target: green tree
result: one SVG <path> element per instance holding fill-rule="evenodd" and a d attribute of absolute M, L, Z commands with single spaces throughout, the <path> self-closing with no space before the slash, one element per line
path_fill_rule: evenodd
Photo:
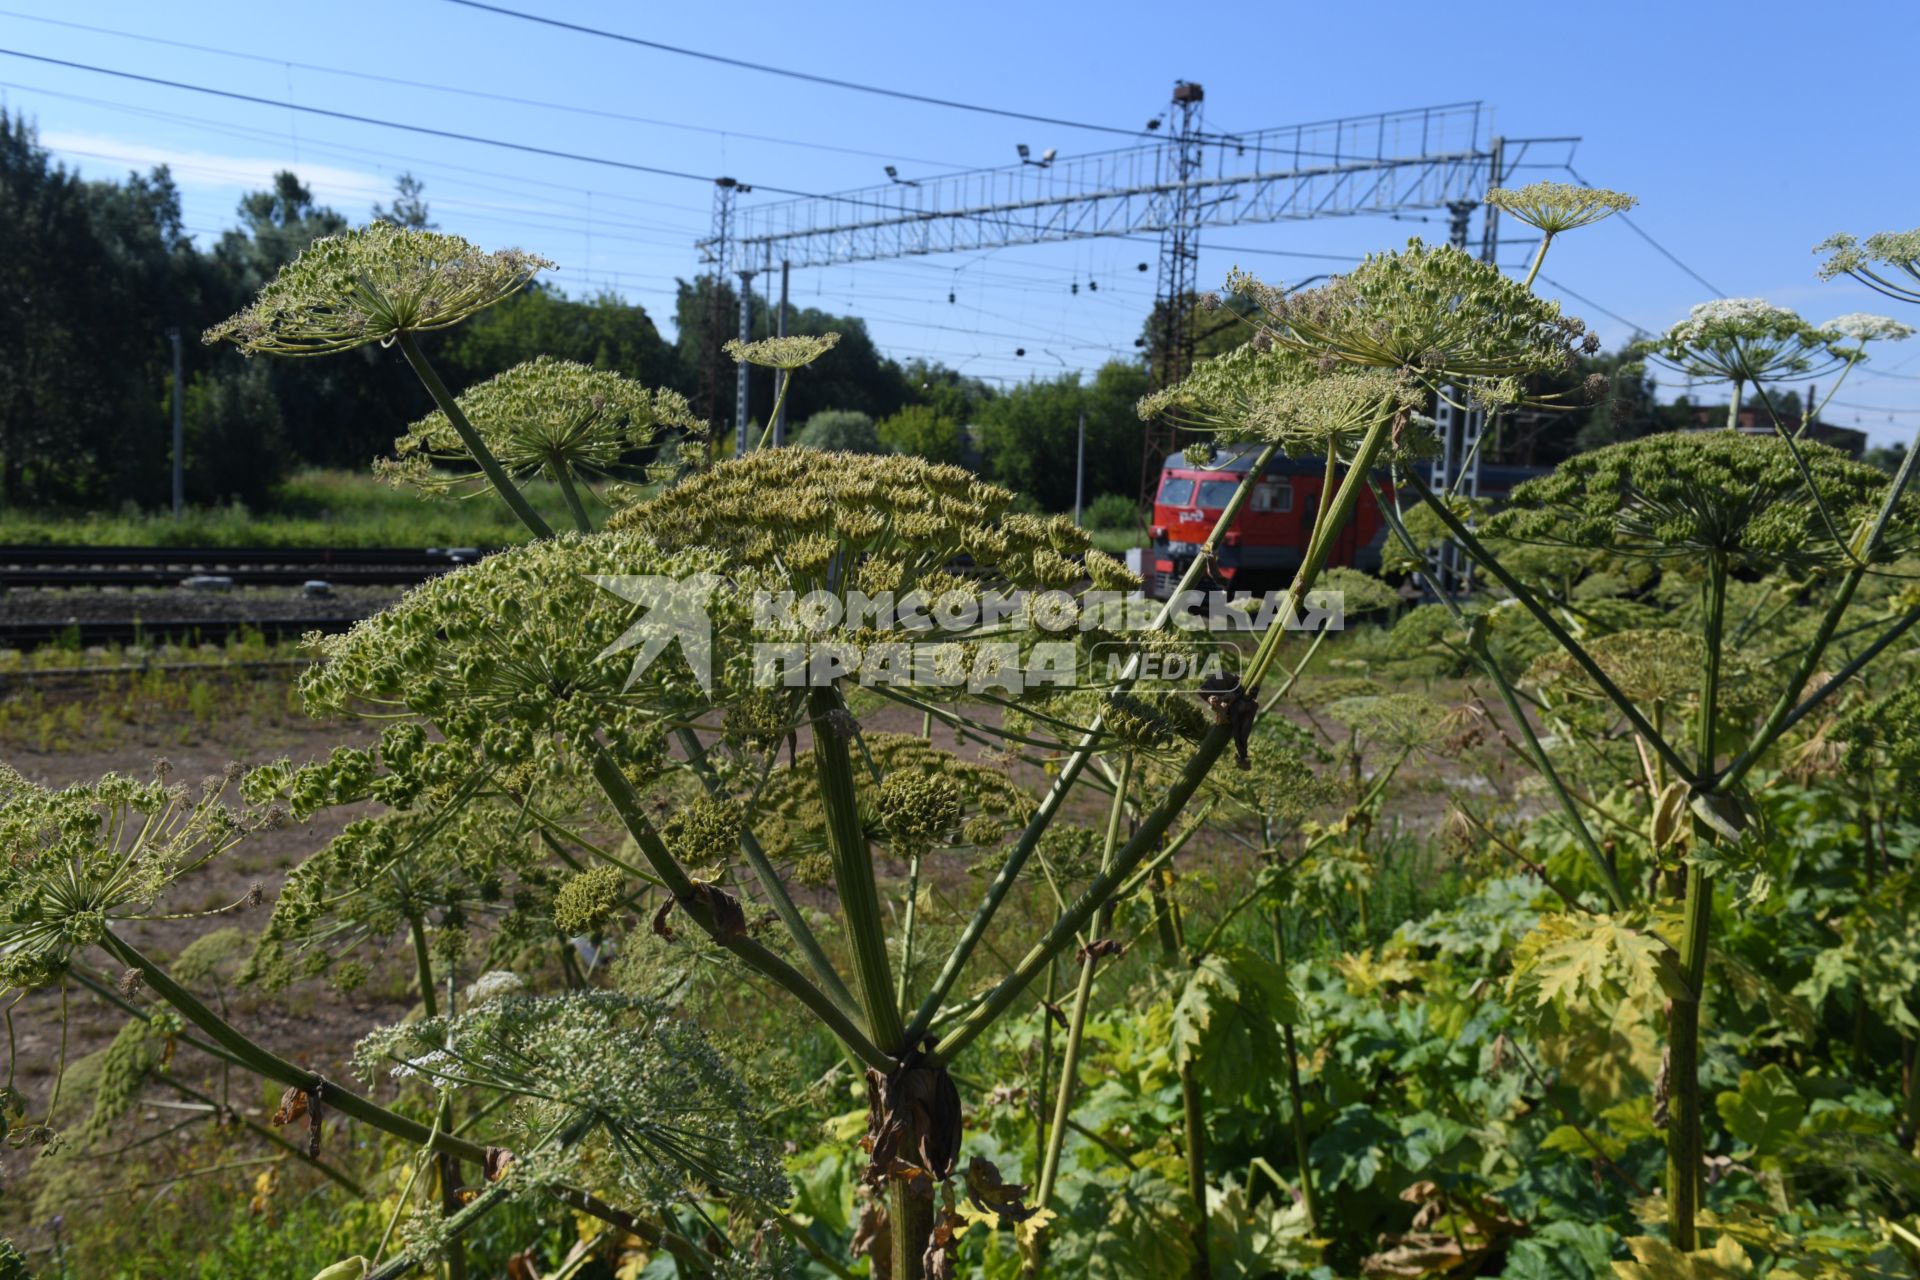
<path fill-rule="evenodd" d="M 854 410 L 823 410 L 810 417 L 793 443 L 805 448 L 875 454 L 888 452 L 876 431 L 873 419 L 867 414 Z"/>
<path fill-rule="evenodd" d="M 437 229 L 437 225 L 430 218 L 429 207 L 423 196 L 424 183 L 409 172 L 403 172 L 396 180 L 396 194 L 391 206 L 383 206 L 377 203 L 373 206 L 372 216 L 375 221 L 386 221 L 398 226 L 420 229 Z"/>
<path fill-rule="evenodd" d="M 959 463 L 964 456 L 965 448 L 959 423 L 943 416 L 930 404 L 913 404 L 878 422 L 876 428 L 878 439 L 890 451 L 916 455 L 938 463 Z"/>
<path fill-rule="evenodd" d="M 1149 387 L 1146 368 L 1134 362 L 1114 360 L 1102 366 L 1088 385 L 1077 372 L 1017 386 L 982 407 L 979 424 L 985 472 L 992 480 L 1031 497 L 1046 510 L 1069 511 L 1074 501 L 1079 416 L 1086 411 L 1085 492 L 1088 498 L 1102 493 L 1137 492 L 1144 431 L 1134 406 Z"/>
<path fill-rule="evenodd" d="M 0 116 L 0 227 L 7 229 L 0 264 L 0 452 L 0 502 L 114 504 L 125 500 L 164 501 L 166 424 L 153 401 L 171 363 L 166 331 L 175 324 L 191 334 L 206 284 L 181 223 L 178 194 L 164 166 L 120 184 L 88 182 L 53 162 L 23 116 Z"/>
<path fill-rule="evenodd" d="M 274 485 L 286 475 L 288 459 L 281 411 L 266 367 L 256 361 L 216 373 L 195 373 L 184 391 L 183 410 L 186 497 L 190 502 L 209 504 L 235 499 L 256 508 L 270 499 Z"/>

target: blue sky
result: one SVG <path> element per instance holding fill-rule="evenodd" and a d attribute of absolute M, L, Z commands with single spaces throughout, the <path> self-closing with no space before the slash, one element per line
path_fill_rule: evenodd
<path fill-rule="evenodd" d="M 505 0 L 507 6 L 735 57 L 1061 119 L 1134 127 L 1162 110 L 1176 77 L 1204 83 L 1208 128 L 1227 132 L 1477 98 L 1503 135 L 1581 135 L 1574 164 L 1588 180 L 1639 195 L 1638 225 L 1717 289 L 1797 308 L 1815 322 L 1856 309 L 1920 317 L 1849 282 L 1820 283 L 1812 246 L 1832 232 L 1906 229 L 1920 219 L 1920 192 L 1907 47 L 1919 26 L 1911 4 L 1887 0 L 1823 8 L 1775 3 L 1211 4 L 1178 21 L 1165 4 L 977 3 L 962 7 L 871 3 L 662 5 L 591 0 Z M 1018 142 L 1071 155 L 1114 147 L 1112 135 L 856 94 L 531 24 L 437 0 L 335 0 L 327 5 L 0 1 L 0 48 L 663 168 L 819 193 L 870 185 L 890 162 L 907 178 L 1012 162 Z M 668 326 L 674 278 L 698 271 L 694 242 L 709 230 L 712 185 L 447 141 L 0 56 L 0 96 L 38 121 L 45 143 L 91 177 L 170 162 L 183 191 L 187 223 L 204 242 L 232 223 L 235 201 L 279 167 L 294 168 L 326 202 L 361 220 L 403 170 L 422 177 L 437 222 L 487 245 L 520 244 L 557 260 L 569 291 L 614 288 Z M 1129 354 L 1153 293 L 1152 244 L 1097 240 L 796 272 L 795 301 L 866 316 L 881 347 L 902 358 L 925 355 L 1002 383 Z M 1612 346 L 1637 326 L 1662 329 L 1711 292 L 1616 219 L 1556 244 L 1544 272 Z M 1351 219 L 1232 227 L 1203 237 L 1199 282 L 1216 285 L 1235 264 L 1274 280 L 1296 280 L 1338 264 L 1288 253 L 1352 255 L 1447 231 L 1434 222 Z M 1920 338 L 1853 375 L 1828 418 L 1892 441 L 1920 428 Z M 349 76 L 333 68 L 583 109 L 500 101 Z M 30 15 L 252 55 L 245 59 L 33 20 Z"/>

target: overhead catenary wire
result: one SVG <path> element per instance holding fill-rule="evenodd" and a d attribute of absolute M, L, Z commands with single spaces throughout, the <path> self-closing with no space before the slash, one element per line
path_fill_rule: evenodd
<path fill-rule="evenodd" d="M 383 161 L 402 161 L 410 173 L 505 196 L 528 196 L 528 193 L 452 175 L 471 173 L 540 188 L 541 200 L 557 203 L 548 193 L 556 190 L 661 209 L 677 209 L 683 213 L 707 214 L 705 207 L 642 198 L 565 184 L 544 178 L 530 178 L 493 169 L 479 169 L 473 165 L 456 165 L 442 159 L 434 159 L 308 136 L 300 141 L 304 151 L 346 159 L 372 158 L 382 170 L 389 166 Z M 134 115 L 254 142 L 282 142 L 284 135 L 277 130 L 259 129 L 198 115 L 139 106 L 86 94 L 72 94 L 37 84 L 0 80 L 0 88 L 15 88 L 24 92 Z M 700 229 L 685 225 L 684 229 L 692 235 Z M 576 203 L 574 210 L 587 207 Z"/>
<path fill-rule="evenodd" d="M 715 127 L 475 89 L 462 86 L 440 84 L 276 57 L 5 9 L 0 9 L 0 16 L 268 65 L 354 78 L 370 82 L 583 115 L 709 135 L 879 159 L 898 160 L 950 169 L 966 168 L 952 162 Z"/>
<path fill-rule="evenodd" d="M 1 47 L 0 55 L 232 100 L 446 139 L 669 178 L 713 184 L 714 176 L 494 138 L 265 97 Z M 767 192 L 805 198 L 821 198 L 814 193 L 756 182 L 752 186 Z"/>
<path fill-rule="evenodd" d="M 479 0 L 447 0 L 451 3 L 503 16 L 719 64 L 864 93 L 947 108 L 1069 128 L 1133 137 L 1148 136 L 1145 130 L 1078 121 L 894 89 L 702 51 L 483 2 Z"/>
<path fill-rule="evenodd" d="M 1646 327 L 1626 318 L 1577 292 L 1543 273 L 1538 277 L 1544 283 L 1580 303 L 1621 324 L 1625 325 L 1632 331 L 1638 333 L 1647 332 Z"/>
<path fill-rule="evenodd" d="M 1728 297 L 1727 293 L 1695 270 L 1643 229 L 1627 214 L 1623 212 L 1615 216 L 1637 235 L 1689 276 L 1720 298 Z M 1564 166 L 1567 173 L 1583 186 L 1590 187 L 1595 186 L 1578 173 L 1570 163 Z"/>

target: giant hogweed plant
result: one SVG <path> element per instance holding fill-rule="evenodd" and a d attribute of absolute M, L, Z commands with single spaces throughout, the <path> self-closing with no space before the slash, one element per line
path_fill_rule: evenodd
<path fill-rule="evenodd" d="M 1769 899 L 1769 833 L 1754 819 L 1756 778 L 1795 746 L 1794 731 L 1897 644 L 1920 615 L 1899 595 L 1862 586 L 1904 578 L 1920 508 L 1910 490 L 1911 457 L 1892 478 L 1805 439 L 1776 414 L 1766 384 L 1816 371 L 1850 371 L 1871 341 L 1905 338 L 1912 330 L 1888 318 L 1852 315 L 1820 328 L 1756 299 L 1702 304 L 1645 352 L 1692 377 L 1725 379 L 1736 408 L 1749 387 L 1760 397 L 1773 428 L 1766 438 L 1729 430 L 1656 436 L 1584 454 L 1515 489 L 1505 510 L 1489 518 L 1410 473 L 1404 480 L 1421 501 L 1420 522 L 1383 499 L 1406 563 L 1414 566 L 1435 532 L 1455 539 L 1504 598 L 1493 612 L 1440 595 L 1457 624 L 1449 642 L 1499 690 L 1514 730 L 1513 747 L 1538 771 L 1558 805 L 1558 820 L 1585 861 L 1565 914 L 1549 918 L 1520 950 L 1511 983 L 1543 1034 L 1571 1045 L 1583 1026 L 1665 1024 L 1652 1088 L 1669 1155 L 1663 1195 L 1668 1246 L 1687 1253 L 1707 1224 L 1700 1055 L 1702 1012 L 1709 999 L 1716 902 L 1722 919 Z M 1542 548 L 1595 589 L 1585 598 L 1524 570 Z M 1611 597 L 1656 580 L 1667 607 L 1650 618 L 1609 606 Z M 1509 650 L 1518 630 L 1544 632 L 1553 646 L 1517 679 Z M 1835 270 L 1868 270 L 1866 254 L 1843 243 Z M 1539 719 L 1557 730 L 1551 752 L 1533 723 Z"/>
<path fill-rule="evenodd" d="M 1069 523 L 1016 514 L 1009 496 L 956 469 L 910 461 L 767 450 L 704 468 L 596 528 L 583 479 L 610 471 L 658 425 L 686 427 L 674 402 L 592 372 L 538 361 L 458 398 L 439 381 L 418 337 L 508 295 L 543 264 L 523 254 L 486 254 L 456 238 L 379 226 L 320 242 L 213 336 L 265 354 L 315 355 L 374 342 L 400 347 L 438 408 L 401 443 L 402 472 L 440 488 L 421 457 L 479 475 L 540 539 L 432 583 L 323 648 L 303 687 L 311 706 L 390 719 L 377 748 L 248 779 L 250 805 L 381 805 L 291 878 L 249 966 L 264 981 L 324 972 L 351 986 L 361 957 L 390 944 L 412 949 L 425 1020 L 373 1035 L 359 1062 L 416 1090 L 391 1107 L 280 1059 L 126 939 L 124 925 L 176 872 L 80 900 L 22 885 L 7 940 L 33 935 L 16 987 L 78 982 L 115 994 L 140 1020 L 179 1019 L 185 1043 L 288 1089 L 284 1112 L 319 1134 L 336 1112 L 418 1145 L 441 1207 L 411 1217 L 382 1275 L 437 1254 L 458 1271 L 462 1234 L 513 1197 L 550 1197 L 643 1237 L 693 1275 L 780 1269 L 787 1248 L 819 1249 L 782 1211 L 787 1195 L 737 1078 L 665 1005 L 601 992 L 570 958 L 568 995 L 481 999 L 456 980 L 479 936 L 497 960 L 562 949 L 639 914 L 662 949 L 693 933 L 752 980 L 786 994 L 868 1074 L 867 1168 L 892 1276 L 951 1275 L 971 1214 L 1024 1225 L 1030 1261 L 1040 1258 L 1075 1091 L 1073 1058 L 1115 907 L 1140 900 L 1182 982 L 1186 1165 L 1199 1228 L 1187 1261 L 1208 1269 L 1202 1089 L 1230 1089 L 1220 1028 L 1280 1023 L 1294 1056 L 1281 942 L 1264 965 L 1227 947 L 1222 929 L 1183 938 L 1159 873 L 1214 810 L 1254 816 L 1253 847 L 1268 857 L 1301 813 L 1285 794 L 1298 756 L 1259 725 L 1289 689 L 1277 628 L 1252 642 L 1236 675 L 1196 697 L 1135 692 L 1140 650 L 1184 643 L 1164 609 L 1145 633 L 1087 637 L 1135 648 L 1116 683 L 1067 697 L 1000 697 L 963 679 L 995 661 L 997 632 L 957 635 L 941 661 L 960 687 L 861 689 L 1051 769 L 1045 794 L 1024 802 L 982 768 L 866 730 L 852 712 L 857 677 L 803 689 L 761 688 L 749 650 L 753 590 L 979 591 L 950 568 L 961 554 L 1011 586 L 1060 592 L 1127 582 Z M 1906 538 L 1905 472 L 1890 485 L 1783 433 L 1778 440 L 1654 445 L 1586 460 L 1519 496 L 1507 525 L 1476 532 L 1446 495 L 1422 494 L 1438 528 L 1460 540 L 1668 773 L 1654 808 L 1697 815 L 1688 841 L 1662 844 L 1681 897 L 1638 907 L 1520 706 L 1518 685 L 1488 653 L 1486 620 L 1468 622 L 1461 647 L 1489 671 L 1590 860 L 1594 904 L 1625 919 L 1614 936 L 1647 937 L 1673 916 L 1651 964 L 1671 992 L 1669 1229 L 1690 1245 L 1701 1160 L 1691 1075 L 1713 884 L 1736 879 L 1752 830 L 1737 795 L 1761 757 L 1916 618 L 1911 612 L 1864 646 L 1840 624 L 1849 598 Z M 1142 407 L 1257 449 L 1323 459 L 1331 483 L 1289 596 L 1297 608 L 1374 473 L 1424 450 L 1423 402 L 1437 395 L 1495 407 L 1528 402 L 1527 379 L 1566 368 L 1591 341 L 1577 321 L 1466 255 L 1413 243 L 1318 291 L 1289 292 L 1235 279 L 1260 305 L 1252 342 Z M 1558 540 L 1621 558 L 1700 563 L 1705 680 L 1690 713 L 1700 746 L 1691 760 L 1622 686 L 1630 682 L 1489 547 Z M 1071 964 L 1075 995 L 1032 1192 L 964 1154 L 955 1061 Z M 1833 601 L 1758 726 L 1720 713 L 1728 583 L 1756 570 L 1788 574 L 1801 594 Z M 701 672 L 678 656 L 634 665 L 636 609 L 617 581 L 647 574 L 704 581 L 714 643 Z M 11 862 L 55 880 L 62 860 L 118 867 L 117 825 L 51 820 L 8 827 Z M 991 849 L 991 879 L 949 935 L 932 929 L 918 885 L 932 858 Z M 1098 849 L 1071 883 L 1048 864 L 1068 796 L 1084 784 L 1110 797 Z M 1542 191 L 1511 201 L 1568 231 L 1623 201 Z M 561 480 L 576 531 L 557 537 L 516 485 L 535 470 Z M 1051 919 L 1004 955 L 1016 886 L 1054 884 Z M 830 339 L 741 346 L 734 355 L 798 374 Z M 1310 893 L 1311 858 L 1283 868 L 1236 910 Z M 790 638 L 871 646 L 902 638 L 800 617 Z M 1182 586 L 1197 582 L 1249 488 L 1242 484 Z M 1849 665 L 1803 697 L 1829 646 L 1855 646 Z M 829 918 L 801 906 L 794 886 L 831 888 Z M 141 976 L 130 997 L 107 983 L 99 958 Z M 480 1192 L 461 1204 L 460 1165 L 478 1173 Z M 1346 842 L 1308 828 L 1313 852 Z"/>
<path fill-rule="evenodd" d="M 754 977 L 788 994 L 869 1073 L 868 1182 L 885 1202 L 891 1275 L 950 1274 L 962 1229 L 951 1185 L 962 1154 L 959 1095 L 949 1066 L 1077 947 L 1090 973 L 1109 908 L 1145 885 L 1148 860 L 1198 820 L 1189 809 L 1229 749 L 1249 767 L 1250 731 L 1280 648 L 1278 627 L 1256 640 L 1235 678 L 1149 713 L 1179 725 L 1164 763 L 1138 773 L 1137 653 L 1114 682 L 1073 706 L 1046 707 L 1054 778 L 1040 801 L 991 816 L 1011 836 L 979 901 L 943 955 L 927 955 L 912 883 L 941 845 L 988 835 L 966 802 L 991 790 L 863 731 L 840 684 L 766 690 L 754 679 L 744 601 L 754 589 L 978 592 L 949 568 L 961 554 L 1011 587 L 1057 592 L 1128 582 L 1070 523 L 1015 514 L 1010 496 L 952 467 L 791 451 L 760 451 L 703 469 L 598 529 L 582 491 L 660 425 L 685 426 L 679 404 L 594 371 L 538 360 L 458 397 L 437 376 L 421 338 L 520 289 L 544 263 L 528 254 L 482 252 L 458 238 L 380 225 L 319 241 L 210 338 L 265 355 L 315 356 L 375 343 L 400 349 L 438 410 L 401 440 L 396 475 L 442 488 L 425 462 L 475 471 L 538 539 L 428 585 L 322 648 L 302 691 L 314 709 L 364 713 L 390 721 L 377 747 L 248 779 L 249 802 L 314 808 L 373 800 L 384 814 L 355 824 L 289 881 L 249 969 L 266 982 L 325 972 L 350 988 L 365 954 L 410 946 L 426 1020 L 369 1038 L 359 1064 L 429 1090 L 425 1119 L 282 1060 L 127 940 L 124 909 L 165 887 L 149 873 L 133 899 L 22 889 L 8 941 L 40 938 L 10 973 L 18 987 L 79 978 L 85 949 L 139 976 L 136 1017 L 178 1016 L 192 1045 L 286 1088 L 283 1117 L 308 1120 L 318 1161 L 326 1116 L 343 1115 L 420 1145 L 442 1209 L 416 1214 L 377 1270 L 392 1275 L 435 1253 L 460 1270 L 460 1236 L 509 1197 L 546 1195 L 653 1240 L 695 1274 L 780 1266 L 784 1191 L 728 1069 L 658 1005 L 587 991 L 461 1007 L 457 974 L 479 932 L 498 955 L 604 930 L 623 911 L 644 910 L 662 947 L 689 926 Z M 1289 594 L 1293 609 L 1313 586 L 1374 467 L 1420 448 L 1419 398 L 1438 386 L 1484 386 L 1563 362 L 1578 327 L 1455 253 L 1414 245 L 1311 297 L 1275 295 L 1244 403 L 1201 380 L 1181 395 L 1227 437 L 1324 457 L 1335 480 Z M 1011 964 L 978 965 L 975 957 L 1075 786 L 1090 768 L 1108 782 L 1113 808 L 1097 868 Z M 637 612 L 615 580 L 651 574 L 706 582 L 714 644 L 703 671 L 672 657 L 643 667 L 624 653 Z M 755 831 L 781 747 L 810 736 L 809 767 L 785 783 L 811 815 L 806 858 L 783 869 Z M 119 862 L 113 840 L 25 821 L 9 826 L 11 861 L 54 878 L 62 861 Z M 988 699 L 880 687 L 878 692 L 1002 742 L 1015 718 L 980 714 Z M 963 1179 L 969 1199 L 1018 1219 L 1025 1193 L 976 1160 Z M 517 484 L 536 471 L 560 482 L 576 531 L 558 537 Z M 742 346 L 733 354 L 795 373 L 831 342 L 830 338 Z M 832 889 L 834 937 L 797 904 L 790 882 L 805 864 Z M 956 637 L 945 661 L 977 676 L 992 633 Z M 1087 639 L 1177 645 L 1170 605 L 1139 635 Z M 890 638 L 800 620 L 795 638 L 865 642 Z M 889 919 L 885 871 L 906 871 L 907 910 Z M 459 1165 L 476 1167 L 484 1190 L 461 1204 Z M 1243 483 L 1206 545 L 1211 551 L 1249 492 Z M 1197 1132 L 1189 1132 L 1195 1198 L 1205 1205 Z M 488 1095 L 514 1102 L 511 1125 L 489 1121 Z"/>

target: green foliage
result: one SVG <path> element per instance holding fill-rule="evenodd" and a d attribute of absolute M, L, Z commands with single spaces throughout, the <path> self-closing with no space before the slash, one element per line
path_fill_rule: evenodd
<path fill-rule="evenodd" d="M 927 403 L 907 406 L 876 424 L 875 430 L 880 443 L 893 452 L 914 455 L 935 463 L 956 464 L 962 462 L 965 452 L 965 443 L 960 425 Z"/>
<path fill-rule="evenodd" d="M 818 412 L 811 416 L 793 440 L 797 446 L 816 450 L 874 454 L 886 453 L 871 417 L 860 411 L 831 409 Z"/>
<path fill-rule="evenodd" d="M 1085 493 L 1131 493 L 1139 488 L 1138 462 L 1141 430 L 1132 406 L 1150 389 L 1144 368 L 1131 362 L 1109 361 L 1085 384 L 1078 373 L 1020 384 L 982 406 L 976 418 L 985 474 L 996 483 L 1031 497 L 1046 511 L 1070 511 L 1073 503 L 1080 414 L 1086 419 Z"/>
<path fill-rule="evenodd" d="M 1267 1077 L 1260 1064 L 1275 1061 L 1283 1051 L 1278 1027 L 1293 1022 L 1296 1017 L 1286 976 L 1270 959 L 1251 950 L 1237 949 L 1210 954 L 1195 965 L 1174 1005 L 1171 1029 L 1175 1062 L 1192 1068 L 1217 1100 L 1237 1097 L 1256 1087 Z"/>
<path fill-rule="evenodd" d="M 1093 499 L 1085 508 L 1084 522 L 1088 528 L 1096 530 L 1132 530 L 1140 523 L 1139 507 L 1136 500 L 1119 493 L 1105 493 Z"/>

